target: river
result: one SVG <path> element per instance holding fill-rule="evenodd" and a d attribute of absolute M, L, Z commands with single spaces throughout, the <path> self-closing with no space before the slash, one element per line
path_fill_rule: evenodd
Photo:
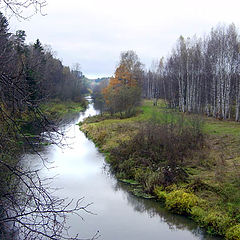
<path fill-rule="evenodd" d="M 63 148 L 60 148 L 54 145 L 46 146 L 41 153 L 43 157 L 49 159 L 53 168 L 49 169 L 43 168 L 40 174 L 45 177 L 55 177 L 51 184 L 55 188 L 59 188 L 57 195 L 62 198 L 77 199 L 84 197 L 83 204 L 93 203 L 87 208 L 94 214 L 80 212 L 82 219 L 74 215 L 70 215 L 67 221 L 67 225 L 70 226 L 69 234 L 73 235 L 79 233 L 80 238 L 89 238 L 99 231 L 100 235 L 99 239 L 106 240 L 154 240 L 158 239 L 169 240 L 195 240 L 200 239 L 213 240 L 220 239 L 215 237 L 210 236 L 189 219 L 184 217 L 172 214 L 167 211 L 156 201 L 137 198 L 128 192 L 125 185 L 118 182 L 108 171 L 108 167 L 105 163 L 103 154 L 98 151 L 93 142 L 87 139 L 83 132 L 80 131 L 77 123 L 81 121 L 86 117 L 98 114 L 91 102 L 86 111 L 69 117 L 67 122 L 62 125 L 68 145 Z M 35 154 L 26 154 L 24 158 L 28 163 L 38 165 L 39 161 Z"/>

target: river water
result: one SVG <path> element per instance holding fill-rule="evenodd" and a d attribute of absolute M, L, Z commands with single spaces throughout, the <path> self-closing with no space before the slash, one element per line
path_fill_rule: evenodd
<path fill-rule="evenodd" d="M 138 198 L 130 194 L 127 190 L 125 185 L 120 183 L 109 173 L 108 168 L 105 163 L 103 154 L 99 153 L 93 142 L 87 139 L 76 124 L 81 121 L 86 117 L 98 114 L 91 102 L 86 111 L 69 117 L 67 122 L 62 126 L 62 130 L 64 130 L 68 145 L 63 148 L 60 148 L 54 145 L 44 147 L 44 149 L 41 154 L 45 158 L 49 159 L 51 162 L 50 166 L 55 167 L 50 169 L 44 168 L 41 171 L 41 175 L 45 177 L 55 177 L 51 184 L 53 188 L 59 188 L 56 194 L 61 198 L 78 199 L 84 197 L 82 205 L 93 203 L 87 208 L 94 214 L 80 212 L 82 219 L 74 215 L 70 215 L 67 221 L 67 225 L 70 226 L 69 234 L 73 235 L 79 233 L 80 238 L 89 238 L 99 231 L 100 235 L 99 239 L 106 240 L 154 240 L 158 239 L 167 240 L 195 240 L 200 239 L 215 240 L 220 238 L 210 236 L 200 229 L 190 219 L 169 213 L 154 200 L 147 200 Z M 35 154 L 27 154 L 24 158 L 28 163 L 38 165 L 39 160 Z"/>

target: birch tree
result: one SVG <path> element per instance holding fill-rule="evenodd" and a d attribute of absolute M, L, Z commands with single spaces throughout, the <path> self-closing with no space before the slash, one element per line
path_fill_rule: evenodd
<path fill-rule="evenodd" d="M 143 85 L 145 95 L 149 98 L 156 98 L 156 92 L 158 96 L 167 100 L 170 106 L 177 108 L 183 112 L 188 112 L 203 113 L 209 116 L 213 116 L 220 119 L 234 119 L 239 122 L 240 92 L 240 85 L 239 81 L 240 77 L 239 70 L 240 57 L 239 50 L 239 35 L 234 24 L 228 26 L 219 25 L 211 30 L 210 34 L 201 39 L 195 36 L 191 39 L 180 36 L 171 54 L 163 61 L 157 65 L 161 67 L 148 70 L 145 74 L 145 81 Z"/>

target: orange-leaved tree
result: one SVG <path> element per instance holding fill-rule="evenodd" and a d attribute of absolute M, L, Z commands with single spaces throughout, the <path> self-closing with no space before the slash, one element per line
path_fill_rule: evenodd
<path fill-rule="evenodd" d="M 108 86 L 103 89 L 102 92 L 103 93 L 106 104 L 107 110 L 112 114 L 118 112 L 122 115 L 124 113 L 126 117 L 132 115 L 134 111 L 136 106 L 140 103 L 141 92 L 137 80 L 134 75 L 134 74 L 129 71 L 127 66 L 123 63 L 121 63 L 117 68 L 115 72 L 115 76 L 110 79 Z"/>

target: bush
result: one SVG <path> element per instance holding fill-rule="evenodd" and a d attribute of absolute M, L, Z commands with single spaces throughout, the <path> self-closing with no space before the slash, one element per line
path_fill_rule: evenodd
<path fill-rule="evenodd" d="M 111 161 L 112 166 L 116 166 L 117 164 L 118 168 L 118 173 L 119 171 L 122 172 L 124 174 L 126 179 L 134 179 L 135 165 L 135 163 L 134 159 L 130 158 L 124 161 L 120 161 L 119 159 L 114 159 L 112 163 Z M 135 180 L 137 180 L 136 178 Z"/>
<path fill-rule="evenodd" d="M 226 231 L 230 233 L 227 234 L 231 234 L 231 230 L 227 230 L 232 224 L 231 218 L 226 214 L 224 214 L 216 210 L 211 210 L 210 212 L 198 206 L 194 206 L 191 210 L 191 215 L 194 220 L 199 223 L 203 227 L 207 228 L 207 231 L 212 234 L 225 235 Z M 233 239 L 235 240 L 235 238 L 230 238 L 228 239 Z"/>
<path fill-rule="evenodd" d="M 135 180 L 139 182 L 144 186 L 144 190 L 150 193 L 152 193 L 154 190 L 155 186 L 160 185 L 162 184 L 163 180 L 163 175 L 161 171 L 154 171 L 149 168 L 137 168 L 136 170 L 135 168 L 135 172 L 134 176 Z"/>
<path fill-rule="evenodd" d="M 226 208 L 229 215 L 239 223 L 240 223 L 240 207 L 238 201 L 236 204 L 235 202 L 233 203 L 228 202 L 226 205 L 226 202 L 222 202 L 222 204 L 225 204 L 223 205 L 228 207 Z"/>
<path fill-rule="evenodd" d="M 151 171 L 149 175 L 147 177 L 145 183 L 145 190 L 150 193 L 154 191 L 154 188 L 158 185 L 163 183 L 163 177 L 164 177 L 161 171 Z"/>
<path fill-rule="evenodd" d="M 227 230 L 231 225 L 232 224 L 231 219 L 228 215 L 222 213 L 215 210 L 211 210 L 203 219 L 203 223 L 206 228 L 207 228 L 208 232 L 215 234 L 224 235 L 226 235 L 225 234 Z"/>
<path fill-rule="evenodd" d="M 228 229 L 226 233 L 226 239 L 229 240 L 240 240 L 240 224 L 236 225 Z"/>
<path fill-rule="evenodd" d="M 167 194 L 166 199 L 166 205 L 167 209 L 172 211 L 178 214 L 181 214 L 190 215 L 193 207 L 198 205 L 201 201 L 197 196 L 192 193 L 188 193 L 183 190 L 177 190 Z"/>
<path fill-rule="evenodd" d="M 136 168 L 135 171 L 134 176 L 135 180 L 142 184 L 143 186 L 146 181 L 146 180 L 148 174 L 148 170 L 141 168 Z"/>
<path fill-rule="evenodd" d="M 182 124 L 173 122 L 161 124 L 157 124 L 152 122 L 140 124 L 138 133 L 126 142 L 121 142 L 117 147 L 110 150 L 112 156 L 118 160 L 114 166 L 115 170 L 118 171 L 123 162 L 130 158 L 134 160 L 136 168 L 150 169 L 151 178 L 146 178 L 146 174 L 144 172 L 140 178 L 144 178 L 143 182 L 146 184 L 146 189 L 149 191 L 154 189 L 155 185 L 159 185 L 161 184 L 165 186 L 171 185 L 178 182 L 185 181 L 188 175 L 183 168 L 185 159 L 190 157 L 193 152 L 201 148 L 203 143 L 201 129 L 198 124 L 192 124 L 186 123 Z"/>
<path fill-rule="evenodd" d="M 193 206 L 191 210 L 191 216 L 194 220 L 202 225 L 204 225 L 204 221 L 203 221 L 205 218 L 207 214 L 207 212 L 202 208 L 198 206 Z"/>
<path fill-rule="evenodd" d="M 159 186 L 156 186 L 154 189 L 154 193 L 155 193 L 159 200 L 161 200 L 165 202 L 166 200 L 167 195 L 166 191 L 163 191 L 163 188 Z"/>

